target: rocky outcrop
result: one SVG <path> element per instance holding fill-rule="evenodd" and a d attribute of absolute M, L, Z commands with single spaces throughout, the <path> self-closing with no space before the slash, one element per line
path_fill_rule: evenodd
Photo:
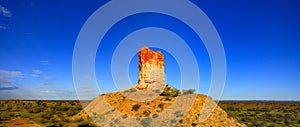
<path fill-rule="evenodd" d="M 142 47 L 138 53 L 139 67 L 139 77 L 138 84 L 136 88 L 140 90 L 148 89 L 148 88 L 152 86 L 150 84 L 154 83 L 163 84 L 164 86 L 164 58 L 163 54 L 159 51 L 155 52 L 151 50 L 151 49 L 147 47 Z"/>
<path fill-rule="evenodd" d="M 201 122 L 200 119 L 202 115 L 207 115 L 207 113 L 203 107 L 205 103 L 210 107 L 207 108 L 212 108 L 216 103 L 208 97 L 204 95 L 198 94 L 181 95 L 176 97 L 159 96 L 159 97 L 149 102 L 137 102 L 132 100 L 125 97 L 119 92 L 111 92 L 97 97 L 85 107 L 86 108 L 76 115 L 72 117 L 71 121 L 77 121 L 81 120 L 92 121 L 97 125 L 102 127 L 106 127 L 112 125 L 116 126 L 153 127 L 190 127 L 194 126 L 199 127 L 246 127 L 246 125 L 238 123 L 236 120 L 228 116 L 227 113 L 218 106 L 213 110 L 209 116 L 205 121 Z M 187 112 L 182 110 L 187 106 L 191 108 Z M 193 105 L 188 106 L 189 101 L 193 101 Z M 135 109 L 134 105 L 139 105 Z M 191 99 L 191 97 L 196 97 L 195 99 Z M 88 120 L 88 118 L 92 118 L 92 120 Z"/>
<path fill-rule="evenodd" d="M 157 127 L 161 126 L 166 127 L 189 127 L 193 126 L 202 127 L 210 126 L 217 127 L 245 127 L 245 125 L 239 123 L 235 120 L 228 117 L 227 113 L 220 108 L 212 99 L 204 95 L 196 94 L 179 94 L 180 91 L 170 86 L 165 86 L 164 71 L 164 55 L 159 51 L 155 52 L 147 47 L 142 47 L 138 53 L 139 65 L 139 82 L 135 87 L 122 91 L 120 91 L 104 94 L 97 97 L 85 107 L 83 111 L 72 117 L 71 121 L 79 121 L 79 120 L 92 118 L 96 125 L 104 127 L 109 126 L 130 126 L 141 127 L 150 126 Z M 206 109 L 214 109 L 213 113 Z M 207 106 L 204 110 L 204 103 Z M 204 122 L 199 120 L 204 119 Z"/>

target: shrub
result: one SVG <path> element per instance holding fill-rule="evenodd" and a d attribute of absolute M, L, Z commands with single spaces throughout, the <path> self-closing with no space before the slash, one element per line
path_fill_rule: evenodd
<path fill-rule="evenodd" d="M 121 121 L 118 119 L 114 119 L 114 123 L 119 123 Z"/>
<path fill-rule="evenodd" d="M 183 122 L 182 118 L 180 121 L 179 119 L 179 123 L 183 123 Z"/>
<path fill-rule="evenodd" d="M 151 114 L 147 111 L 145 111 L 142 113 L 146 116 L 149 116 Z"/>
<path fill-rule="evenodd" d="M 74 105 L 77 104 L 73 101 L 70 101 L 69 103 L 70 105 Z"/>
<path fill-rule="evenodd" d="M 164 99 L 167 101 L 171 101 L 171 99 L 172 98 L 168 97 Z"/>
<path fill-rule="evenodd" d="M 16 116 L 15 115 L 14 113 L 13 113 L 9 113 L 9 115 L 11 118 Z"/>
<path fill-rule="evenodd" d="M 158 116 L 158 114 L 154 114 L 153 116 L 152 114 L 152 118 L 157 118 Z"/>
<path fill-rule="evenodd" d="M 138 121 L 142 118 L 139 116 L 137 116 L 136 119 Z"/>
<path fill-rule="evenodd" d="M 122 116 L 123 119 L 126 119 L 128 117 L 126 113 L 125 115 Z"/>
<path fill-rule="evenodd" d="M 169 92 L 165 91 L 161 93 L 160 96 L 170 96 L 172 94 Z"/>
<path fill-rule="evenodd" d="M 6 113 L 1 113 L 0 116 L 0 120 L 5 120 L 10 118 L 8 114 Z"/>
<path fill-rule="evenodd" d="M 23 118 L 30 118 L 30 114 L 26 112 L 27 113 L 22 113 L 21 116 Z"/>
<path fill-rule="evenodd" d="M 28 109 L 28 112 L 33 113 L 37 113 L 42 112 L 42 109 L 39 107 L 35 106 L 31 109 Z"/>
<path fill-rule="evenodd" d="M 141 105 L 140 104 L 136 104 L 132 106 L 132 110 L 137 111 L 139 110 L 137 109 L 139 109 Z"/>
<path fill-rule="evenodd" d="M 115 126 L 114 123 L 110 122 L 110 127 L 114 127 Z"/>
<path fill-rule="evenodd" d="M 172 119 L 170 122 L 174 124 L 175 123 L 178 121 L 176 119 Z"/>
<path fill-rule="evenodd" d="M 190 124 L 193 126 L 194 126 L 198 125 L 195 123 Z"/>
<path fill-rule="evenodd" d="M 39 100 L 37 101 L 36 102 L 36 103 L 38 106 L 43 104 L 44 103 L 40 100 Z"/>
<path fill-rule="evenodd" d="M 162 109 L 164 108 L 164 103 L 161 103 L 157 106 Z"/>
<path fill-rule="evenodd" d="M 160 90 L 159 89 L 155 89 L 154 92 L 156 93 L 160 93 Z"/>
<path fill-rule="evenodd" d="M 177 97 L 179 94 L 180 93 L 179 90 L 176 89 L 168 86 L 164 88 L 164 91 L 159 95 L 162 96 L 173 97 Z"/>
<path fill-rule="evenodd" d="M 189 89 L 187 90 L 182 90 L 181 94 L 184 94 L 182 95 L 187 94 L 194 94 L 195 90 L 196 89 Z"/>
<path fill-rule="evenodd" d="M 130 91 L 128 92 L 134 92 L 138 91 L 134 88 L 132 88 L 128 90 Z"/>
<path fill-rule="evenodd" d="M 41 112 L 41 117 L 46 119 L 50 119 L 52 117 L 52 113 L 48 112 L 43 112 L 42 114 Z"/>
<path fill-rule="evenodd" d="M 90 124 L 88 122 L 84 121 L 85 122 L 81 122 L 78 126 L 79 127 L 90 127 Z"/>
<path fill-rule="evenodd" d="M 183 117 L 185 115 L 179 110 L 174 113 L 176 117 Z"/>
<path fill-rule="evenodd" d="M 70 110 L 70 109 L 65 113 L 69 116 L 72 116 L 76 114 L 77 114 L 77 112 L 73 110 Z"/>
<path fill-rule="evenodd" d="M 61 105 L 60 106 L 56 106 L 56 110 L 59 111 L 67 111 L 69 108 L 67 106 Z"/>
<path fill-rule="evenodd" d="M 145 118 L 141 120 L 140 124 L 144 127 L 150 127 L 150 123 L 152 122 L 152 119 L 148 117 L 149 118 Z"/>

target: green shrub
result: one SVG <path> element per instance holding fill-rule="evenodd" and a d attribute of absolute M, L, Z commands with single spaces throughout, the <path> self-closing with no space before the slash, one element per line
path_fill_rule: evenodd
<path fill-rule="evenodd" d="M 123 119 L 126 119 L 128 117 L 126 113 L 125 115 L 122 116 Z"/>
<path fill-rule="evenodd" d="M 30 114 L 26 112 L 25 114 L 25 112 L 21 114 L 21 117 L 24 118 L 30 118 Z"/>
<path fill-rule="evenodd" d="M 154 91 L 155 93 L 159 93 L 162 92 L 158 89 L 155 89 Z"/>
<path fill-rule="evenodd" d="M 162 96 L 173 97 L 177 97 L 179 95 L 180 91 L 174 88 L 168 86 L 164 88 L 164 91 L 159 95 Z"/>
<path fill-rule="evenodd" d="M 179 123 L 183 123 L 183 122 L 182 118 L 180 121 L 179 119 Z"/>
<path fill-rule="evenodd" d="M 28 109 L 28 112 L 33 113 L 38 113 L 42 112 L 42 109 L 40 107 L 34 106 L 33 105 L 32 109 Z"/>
<path fill-rule="evenodd" d="M 174 124 L 175 123 L 178 121 L 176 119 L 172 119 L 170 122 Z"/>
<path fill-rule="evenodd" d="M 147 111 L 143 111 L 143 113 L 145 116 L 149 116 L 151 114 Z"/>
<path fill-rule="evenodd" d="M 65 113 L 69 116 L 72 116 L 78 113 L 79 112 L 77 112 L 73 110 L 71 110 L 70 109 Z"/>
<path fill-rule="evenodd" d="M 152 118 L 157 118 L 158 116 L 158 114 L 154 114 L 153 116 L 152 114 Z"/>
<path fill-rule="evenodd" d="M 150 123 L 152 122 L 152 119 L 148 117 L 143 119 L 142 119 L 140 123 L 143 127 L 150 127 Z"/>
<path fill-rule="evenodd" d="M 182 95 L 187 94 L 194 94 L 195 90 L 196 89 L 189 89 L 187 90 L 182 90 L 181 94 L 184 94 Z"/>
<path fill-rule="evenodd" d="M 118 119 L 114 119 L 114 123 L 119 123 L 121 121 Z"/>
<path fill-rule="evenodd" d="M 132 88 L 128 90 L 130 91 L 128 92 L 134 92 L 138 91 L 134 88 Z"/>
<path fill-rule="evenodd" d="M 142 106 L 140 104 L 136 104 L 132 106 L 132 110 L 134 111 L 138 111 L 138 109 Z"/>
<path fill-rule="evenodd" d="M 195 123 L 190 124 L 193 126 L 194 126 L 198 125 Z"/>
<path fill-rule="evenodd" d="M 69 103 L 70 105 L 74 105 L 77 104 L 73 101 L 70 101 Z"/>
<path fill-rule="evenodd" d="M 78 127 L 91 127 L 91 126 L 88 122 L 84 121 L 80 123 L 79 123 Z"/>
<path fill-rule="evenodd" d="M 43 112 L 42 114 L 41 112 L 41 117 L 46 119 L 50 119 L 52 117 L 52 113 L 48 112 Z"/>
<path fill-rule="evenodd" d="M 160 96 L 171 96 L 171 93 L 167 91 L 165 91 L 161 93 Z"/>
<path fill-rule="evenodd" d="M 142 118 L 139 116 L 137 116 L 136 119 L 138 121 Z"/>
<path fill-rule="evenodd" d="M 157 106 L 162 109 L 164 108 L 164 103 L 161 103 Z"/>
<path fill-rule="evenodd" d="M 10 118 L 8 114 L 6 113 L 1 113 L 0 116 L 0 120 L 5 120 Z"/>
<path fill-rule="evenodd" d="M 171 97 L 166 97 L 165 100 L 167 101 L 171 101 L 172 100 Z"/>
<path fill-rule="evenodd" d="M 176 117 L 183 117 L 185 115 L 179 110 L 174 113 Z"/>

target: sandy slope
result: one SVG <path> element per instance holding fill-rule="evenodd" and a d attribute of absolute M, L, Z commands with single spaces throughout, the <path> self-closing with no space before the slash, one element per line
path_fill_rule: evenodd
<path fill-rule="evenodd" d="M 153 100 L 141 102 L 133 100 L 124 96 L 127 91 L 119 91 L 99 96 L 94 99 L 85 109 L 75 116 L 73 118 L 74 121 L 75 119 L 92 117 L 99 126 L 145 126 L 143 127 L 152 126 L 175 126 L 182 127 L 198 126 L 229 127 L 241 127 L 246 126 L 239 123 L 235 120 L 228 117 L 226 112 L 216 105 L 216 103 L 205 95 L 197 94 L 193 94 L 181 95 L 176 97 L 158 96 Z M 206 110 L 202 110 L 205 103 L 207 107 L 204 109 L 213 109 L 211 113 Z M 133 109 L 134 105 L 139 105 L 137 109 Z M 130 91 L 135 94 L 136 91 Z M 138 98 L 138 94 L 135 96 Z"/>

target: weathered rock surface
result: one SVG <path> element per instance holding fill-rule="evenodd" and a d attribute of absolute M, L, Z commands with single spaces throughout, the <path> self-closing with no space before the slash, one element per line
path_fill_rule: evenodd
<path fill-rule="evenodd" d="M 159 51 L 155 52 L 147 47 L 142 47 L 138 53 L 139 65 L 139 82 L 135 87 L 120 91 L 104 94 L 97 97 L 80 112 L 71 119 L 73 121 L 77 121 L 81 119 L 85 119 L 92 118 L 92 119 L 96 125 L 105 127 L 108 126 L 123 126 L 146 127 L 157 127 L 161 126 L 166 127 L 189 127 L 193 126 L 202 127 L 245 127 L 245 125 L 239 123 L 235 120 L 228 117 L 227 113 L 220 108 L 214 101 L 205 95 L 197 94 L 179 94 L 177 89 L 165 85 L 164 72 L 164 55 Z M 204 107 L 205 103 L 209 107 Z M 213 112 L 208 112 L 213 108 Z M 204 121 L 200 120 L 205 117 Z"/>
<path fill-rule="evenodd" d="M 164 58 L 163 54 L 159 51 L 155 52 L 151 50 L 151 49 L 147 47 L 142 47 L 144 48 L 141 48 L 138 54 L 139 64 L 139 77 L 138 84 L 136 88 L 140 90 L 148 89 L 148 88 L 152 86 L 150 84 L 154 83 L 163 84 L 163 85 L 165 84 L 164 75 Z"/>
<path fill-rule="evenodd" d="M 78 119 L 83 119 L 92 118 L 96 125 L 103 127 L 106 127 L 112 125 L 116 126 L 141 127 L 190 127 L 194 126 L 201 127 L 247 127 L 243 124 L 239 124 L 235 119 L 229 117 L 225 111 L 218 106 L 213 111 L 206 120 L 202 122 L 199 120 L 202 115 L 206 115 L 206 112 L 201 112 L 205 103 L 208 103 L 209 106 L 214 106 L 217 104 L 205 95 L 197 94 L 184 95 L 173 97 L 160 96 L 152 101 L 148 102 L 137 102 L 132 100 L 125 97 L 119 92 L 110 93 L 96 97 L 86 108 L 72 118 L 73 121 L 78 121 Z M 182 107 L 188 106 L 189 102 L 187 101 L 193 101 L 193 105 L 189 107 L 189 111 L 185 110 L 182 110 Z M 134 105 L 140 105 L 134 110 Z"/>

